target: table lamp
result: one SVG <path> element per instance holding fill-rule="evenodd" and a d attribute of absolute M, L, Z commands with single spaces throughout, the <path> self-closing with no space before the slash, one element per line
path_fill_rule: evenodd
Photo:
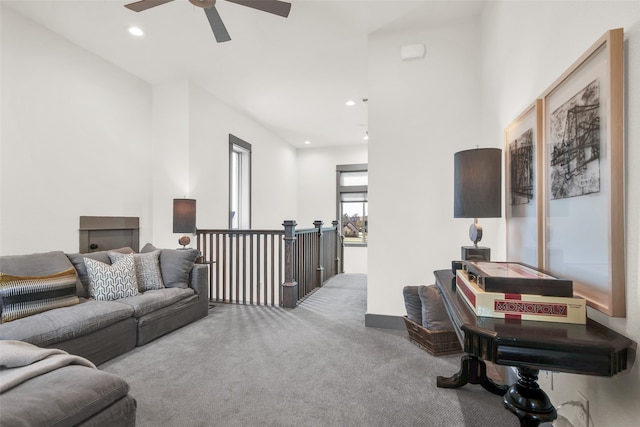
<path fill-rule="evenodd" d="M 173 233 L 187 233 L 194 234 L 196 231 L 196 199 L 173 199 Z M 178 241 L 185 249 L 191 240 L 189 236 L 183 235 Z"/>
<path fill-rule="evenodd" d="M 479 148 L 457 152 L 454 156 L 454 218 L 474 218 L 474 222 L 469 227 L 469 235 L 474 246 L 463 246 L 461 252 L 462 260 L 490 261 L 490 248 L 477 246 L 482 237 L 482 227 L 478 222 L 478 218 L 501 218 L 502 198 L 502 169 L 501 150 L 497 148 Z"/>

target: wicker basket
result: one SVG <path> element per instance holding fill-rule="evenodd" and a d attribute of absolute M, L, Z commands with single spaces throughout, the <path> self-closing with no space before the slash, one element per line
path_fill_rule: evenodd
<path fill-rule="evenodd" d="M 427 351 L 431 354 L 437 356 L 462 352 L 462 350 L 457 335 L 454 330 L 432 331 L 412 321 L 405 315 L 404 319 L 410 340 L 420 347 Z"/>

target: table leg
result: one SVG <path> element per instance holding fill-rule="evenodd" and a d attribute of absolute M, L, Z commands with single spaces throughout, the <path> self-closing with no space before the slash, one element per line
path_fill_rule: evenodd
<path fill-rule="evenodd" d="M 507 391 L 507 386 L 497 384 L 487 377 L 486 372 L 486 365 L 484 361 L 475 356 L 467 355 L 462 356 L 460 370 L 459 372 L 450 377 L 437 376 L 437 386 L 441 388 L 458 388 L 463 386 L 468 383 L 473 384 L 480 384 L 485 390 L 498 395 L 504 395 Z"/>
<path fill-rule="evenodd" d="M 557 414 L 547 395 L 539 386 L 537 382 L 539 370 L 525 367 L 519 367 L 519 379 L 516 384 L 512 385 L 504 395 L 503 402 L 505 407 L 512 412 L 520 419 L 521 427 L 536 427 L 541 423 L 552 421 L 557 418 Z"/>

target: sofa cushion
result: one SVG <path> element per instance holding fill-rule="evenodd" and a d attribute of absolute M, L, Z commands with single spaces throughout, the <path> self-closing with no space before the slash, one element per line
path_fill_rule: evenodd
<path fill-rule="evenodd" d="M 160 258 L 160 267 L 165 287 L 172 288 L 170 287 L 189 288 L 189 275 L 197 257 L 201 254 L 197 249 L 187 248 L 189 249 L 161 249 Z M 142 248 L 141 253 L 151 252 L 157 250 L 153 245 L 148 243 Z"/>
<path fill-rule="evenodd" d="M 454 330 L 454 329 L 443 302 L 441 294 L 436 285 L 423 286 L 419 291 L 419 295 L 422 305 L 422 326 L 430 330 L 436 331 L 449 330 Z"/>
<path fill-rule="evenodd" d="M 148 253 L 133 254 L 135 266 L 136 278 L 139 292 L 144 292 L 148 290 L 160 289 L 164 288 L 159 262 L 160 250 L 156 250 Z M 112 263 L 119 261 L 127 255 L 112 251 L 108 251 L 108 255 Z"/>
<path fill-rule="evenodd" d="M 111 301 L 122 298 L 134 296 L 138 294 L 138 288 L 135 271 L 135 266 L 133 254 L 127 254 L 122 257 L 122 259 L 111 265 L 89 258 L 85 258 L 85 263 L 89 279 L 89 293 L 91 297 L 99 301 Z"/>
<path fill-rule="evenodd" d="M 48 311 L 0 325 L 0 339 L 8 339 L 25 341 L 43 347 L 47 347 L 56 343 L 79 337 L 96 331 L 133 316 L 133 310 L 130 306 L 116 302 L 87 300 L 82 297 L 79 304 L 70 307 L 66 307 Z"/>
<path fill-rule="evenodd" d="M 79 299 L 76 293 L 76 273 L 74 267 L 69 267 L 68 269 L 59 273 L 43 276 L 18 276 L 6 274 L 0 271 L 0 307 L 2 308 L 1 321 L 3 323 L 15 320 L 52 309 L 74 305 L 79 303 Z"/>
<path fill-rule="evenodd" d="M 70 365 L 31 379 L 2 394 L 2 425 L 21 427 L 34 426 L 74 426 L 118 401 L 127 395 L 130 387 L 124 380 L 113 374 L 84 366 Z"/>
<path fill-rule="evenodd" d="M 175 303 L 176 302 L 189 297 L 195 294 L 194 290 L 190 288 L 186 289 L 180 288 L 165 288 L 161 289 L 148 291 L 133 297 L 121 299 L 117 302 L 131 306 L 134 312 L 134 317 L 138 318 L 145 315 Z"/>
<path fill-rule="evenodd" d="M 89 279 L 84 260 L 84 258 L 89 258 L 108 264 L 112 264 L 108 255 L 108 251 L 97 251 L 99 252 L 66 254 L 66 256 L 71 263 L 76 269 L 78 276 L 77 288 L 78 296 L 83 297 L 89 297 Z M 135 252 L 131 248 L 127 247 L 111 250 L 113 251 L 126 254 Z"/>

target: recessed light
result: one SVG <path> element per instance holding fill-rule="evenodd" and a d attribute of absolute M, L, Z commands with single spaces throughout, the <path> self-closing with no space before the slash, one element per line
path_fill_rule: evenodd
<path fill-rule="evenodd" d="M 134 35 L 139 37 L 144 35 L 144 33 L 139 27 L 131 26 L 128 30 L 130 34 Z"/>
<path fill-rule="evenodd" d="M 364 136 L 363 138 L 364 140 L 368 140 L 369 138 L 368 131 L 367 131 Z"/>
<path fill-rule="evenodd" d="M 307 141 L 304 142 L 305 145 L 310 145 L 311 143 L 311 142 L 307 140 Z"/>
<path fill-rule="evenodd" d="M 355 101 L 351 100 L 347 100 L 349 101 L 346 101 L 345 105 L 348 106 L 353 106 L 355 105 Z"/>

